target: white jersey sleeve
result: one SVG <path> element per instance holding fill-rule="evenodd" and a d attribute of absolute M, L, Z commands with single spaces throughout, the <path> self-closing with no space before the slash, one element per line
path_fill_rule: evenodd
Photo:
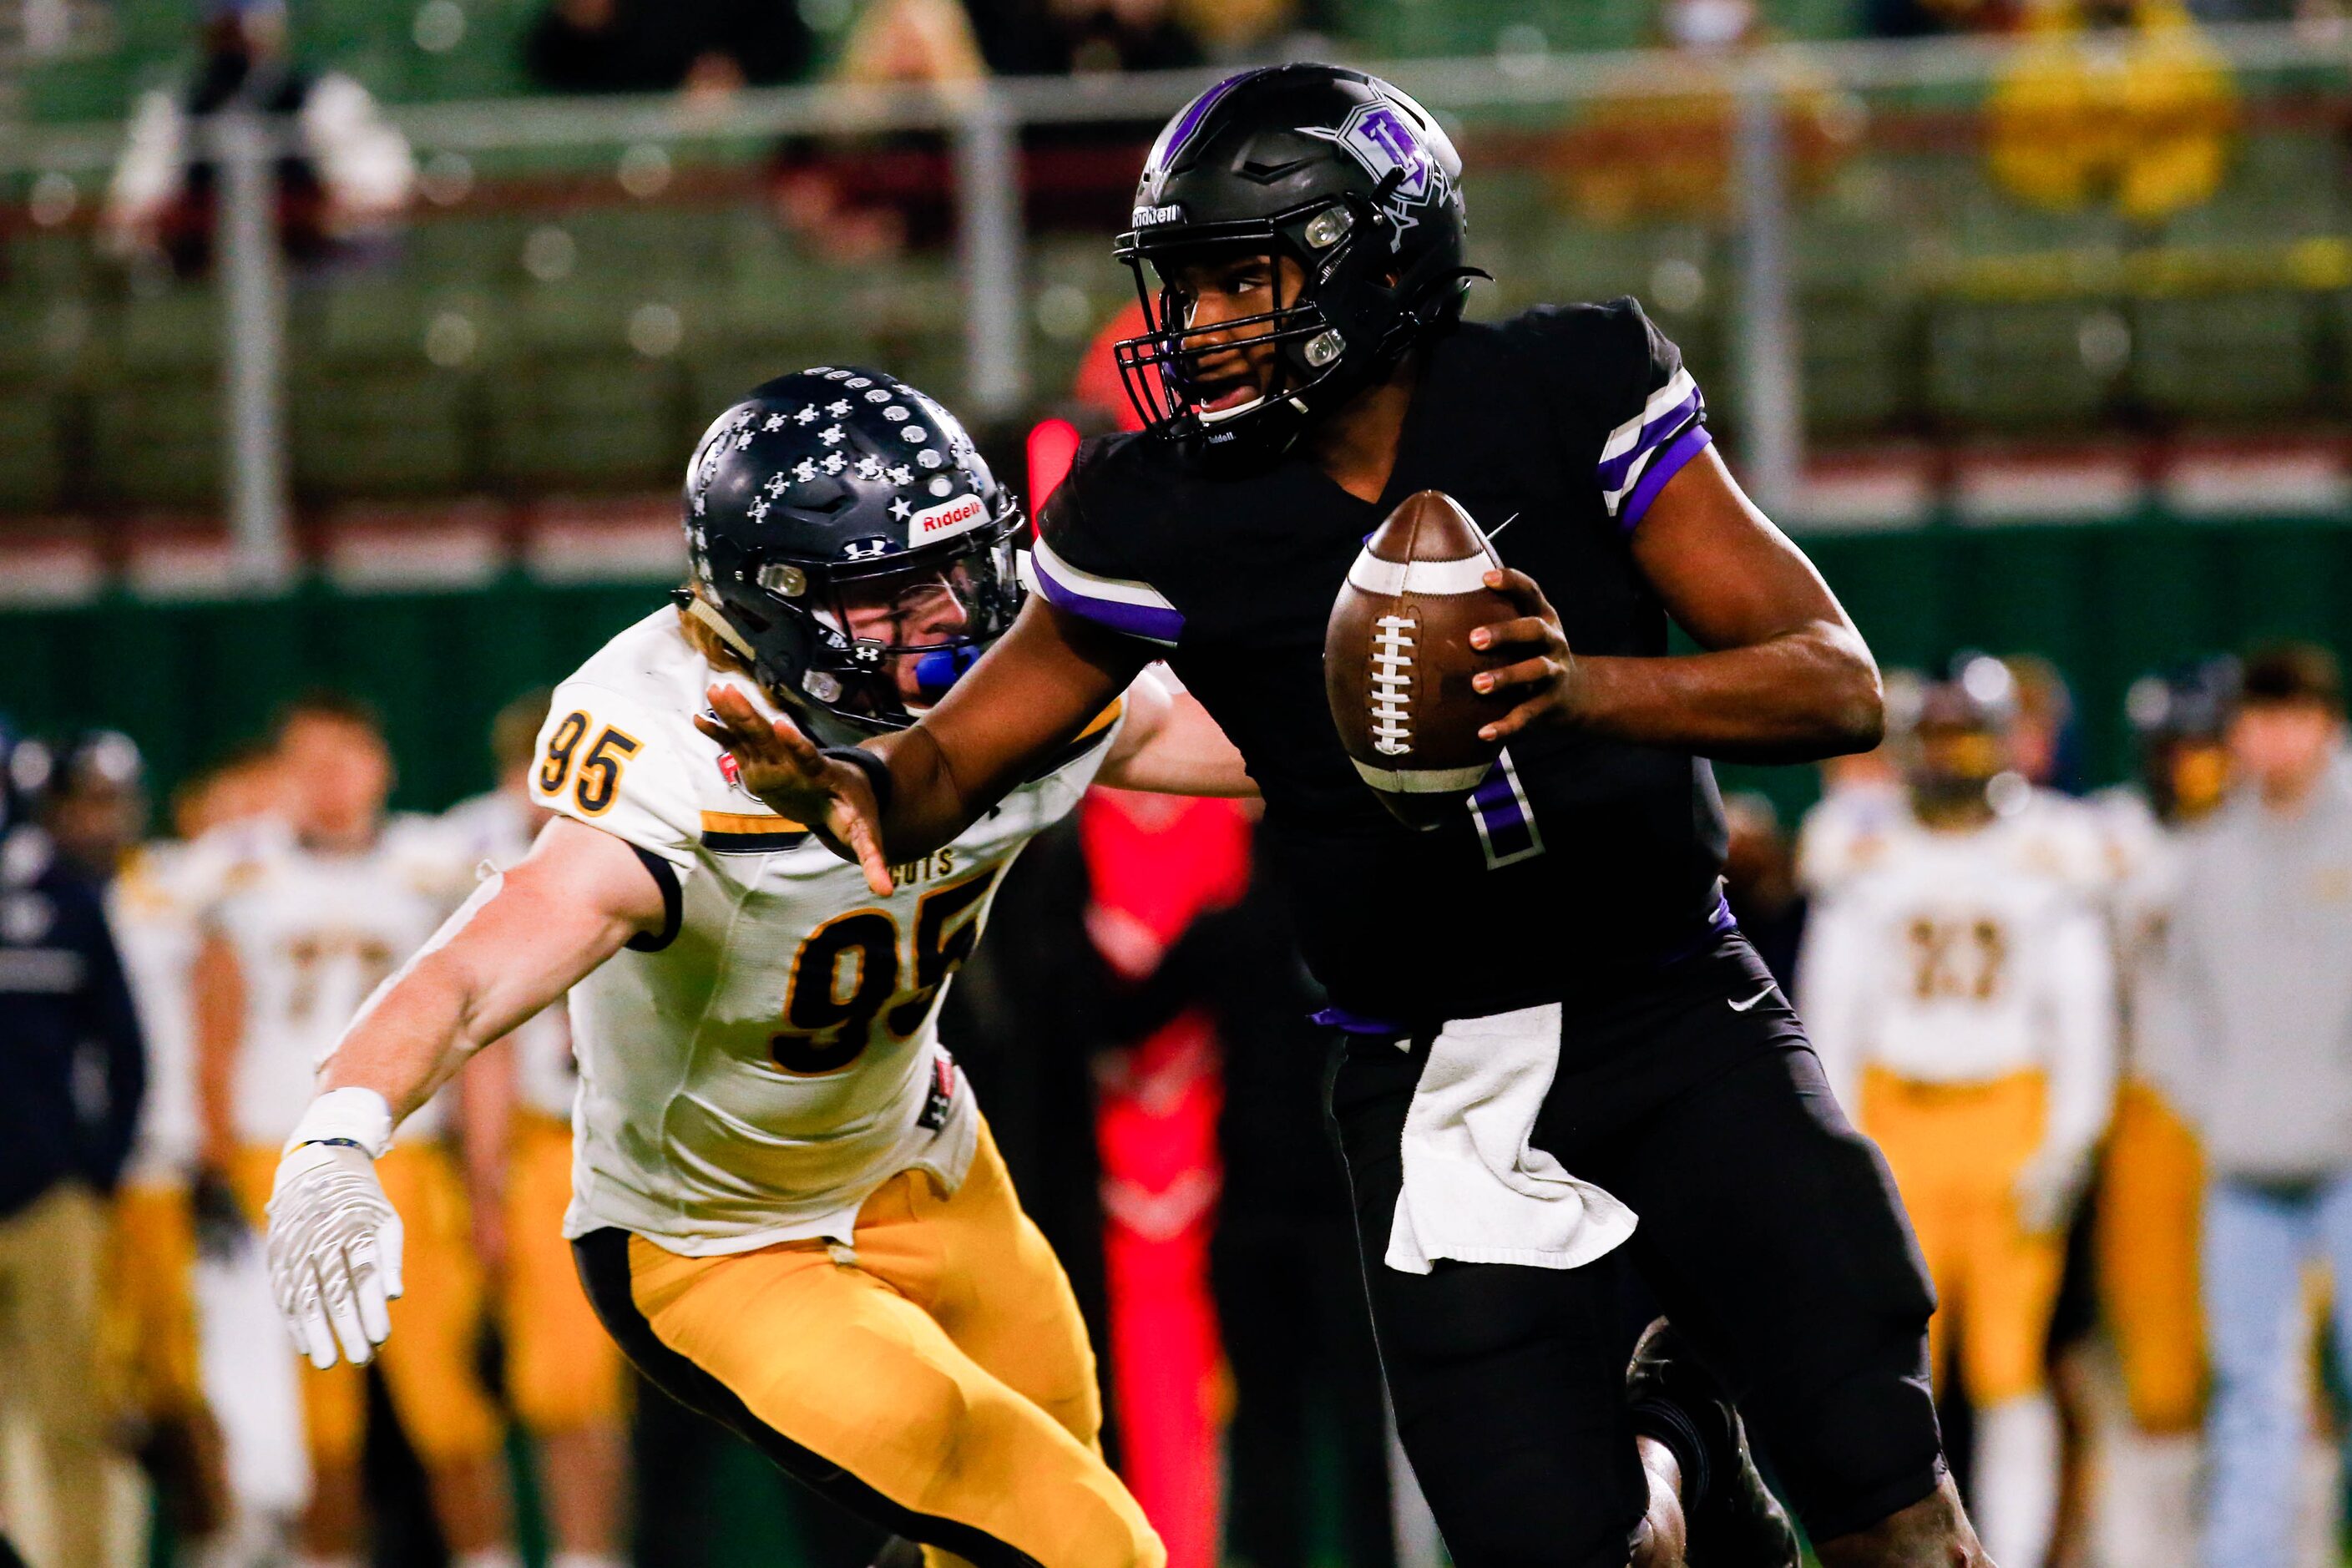
<path fill-rule="evenodd" d="M 1816 902 L 1827 901 L 1888 855 L 1891 846 L 1914 826 L 1908 804 L 1899 786 L 1854 784 L 1828 794 L 1808 810 L 1801 823 L 1796 848 L 1796 867 L 1800 884 Z"/>
<path fill-rule="evenodd" d="M 2070 1162 L 2085 1154 L 2105 1130 L 2113 1103 L 2116 1068 L 2116 984 L 2107 926 L 2095 906 L 2083 900 L 2054 918 L 2041 945 L 2049 1095 L 2045 1148 L 2053 1156 Z"/>
<path fill-rule="evenodd" d="M 640 700 L 592 680 L 576 678 L 557 688 L 540 741 L 530 781 L 533 799 L 542 807 L 605 831 L 668 864 L 681 883 L 693 872 L 703 831 L 698 792 L 688 775 L 675 731 L 691 720 L 656 711 Z"/>
<path fill-rule="evenodd" d="M 1871 1002 L 1882 984 L 1873 972 L 1876 953 L 1871 913 L 1851 899 L 1824 901 L 1806 923 L 1798 967 L 1799 1005 L 1810 1040 L 1840 1104 L 1851 1117 L 1858 1113 L 1861 1068 L 1866 1057 Z"/>
<path fill-rule="evenodd" d="M 202 1137 L 196 1104 L 192 971 L 203 933 L 198 915 L 208 895 L 195 874 L 197 858 L 189 845 L 165 841 L 142 847 L 108 889 L 108 913 L 147 1044 L 148 1075 L 127 1180 L 152 1183 L 181 1182 L 194 1163 Z"/>

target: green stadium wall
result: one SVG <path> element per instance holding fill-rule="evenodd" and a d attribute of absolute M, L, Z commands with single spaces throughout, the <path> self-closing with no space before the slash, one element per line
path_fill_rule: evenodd
<path fill-rule="evenodd" d="M 158 604 L 117 595 L 83 606 L 0 613 L 0 714 L 36 732 L 103 723 L 128 731 L 146 749 L 163 788 L 217 748 L 260 727 L 278 701 L 322 683 L 353 689 L 383 707 L 400 763 L 399 805 L 434 810 L 488 784 L 487 724 L 498 707 L 521 689 L 559 679 L 623 626 L 663 603 L 659 584 L 551 588 L 515 574 L 486 592 L 353 595 L 314 585 L 281 598 Z M 2092 783 L 2119 778 L 2130 766 L 2121 696 L 2135 676 L 2176 661 L 2275 637 L 2310 637 L 2352 653 L 2352 529 L 2340 521 L 2142 522 L 1931 530 L 1898 533 L 1811 536 L 1803 542 L 1886 666 L 1933 667 L 1961 647 L 2045 653 L 2073 679 L 2084 728 L 2083 758 Z M 1789 810 L 1811 798 L 1811 769 L 1725 768 L 1727 786 L 1764 788 Z"/>

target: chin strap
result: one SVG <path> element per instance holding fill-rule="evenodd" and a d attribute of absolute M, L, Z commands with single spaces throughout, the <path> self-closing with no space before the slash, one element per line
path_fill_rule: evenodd
<path fill-rule="evenodd" d="M 681 612 L 695 619 L 728 647 L 741 657 L 753 671 L 757 670 L 757 655 L 747 640 L 699 594 L 682 588 L 673 591 L 673 600 Z"/>

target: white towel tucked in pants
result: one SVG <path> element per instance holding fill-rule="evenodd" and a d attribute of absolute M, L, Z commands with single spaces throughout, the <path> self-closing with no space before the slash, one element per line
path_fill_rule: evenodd
<path fill-rule="evenodd" d="M 1402 1183 L 1384 1260 L 1391 1268 L 1426 1275 L 1437 1258 L 1566 1269 L 1587 1264 L 1622 1245 L 1636 1228 L 1636 1215 L 1611 1193 L 1570 1174 L 1551 1154 L 1529 1145 L 1535 1121 L 1553 1082 L 1559 1057 L 1562 1008 L 1556 1004 L 1447 1023 L 1437 1035 L 1407 1114 L 1402 1137 Z"/>

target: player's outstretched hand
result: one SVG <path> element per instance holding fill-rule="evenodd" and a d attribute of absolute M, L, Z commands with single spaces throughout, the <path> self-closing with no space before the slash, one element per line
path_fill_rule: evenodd
<path fill-rule="evenodd" d="M 403 1225 L 384 1194 L 369 1153 L 350 1142 L 299 1143 L 282 1157 L 267 1209 L 268 1226 L 267 1255 L 276 1301 L 299 1350 L 321 1371 L 332 1366 L 340 1356 L 354 1365 L 365 1365 L 390 1332 L 388 1301 L 402 1295 Z"/>
<path fill-rule="evenodd" d="M 878 805 L 870 782 L 858 767 L 825 756 L 794 725 L 762 715 L 738 687 L 716 683 L 707 689 L 710 709 L 694 719 L 697 729 L 727 749 L 738 763 L 743 787 L 781 816 L 813 827 L 859 863 L 874 893 L 887 896 L 894 884 L 882 849 Z"/>
<path fill-rule="evenodd" d="M 1517 662 L 1475 676 L 1475 689 L 1518 699 L 1517 705 L 1502 718 L 1480 728 L 1481 740 L 1499 741 L 1538 722 L 1566 722 L 1576 711 L 1578 666 L 1558 614 L 1532 578 L 1515 568 L 1486 572 L 1485 584 L 1507 596 L 1522 614 L 1516 618 L 1475 628 L 1469 641 L 1479 651 L 1525 653 Z"/>

